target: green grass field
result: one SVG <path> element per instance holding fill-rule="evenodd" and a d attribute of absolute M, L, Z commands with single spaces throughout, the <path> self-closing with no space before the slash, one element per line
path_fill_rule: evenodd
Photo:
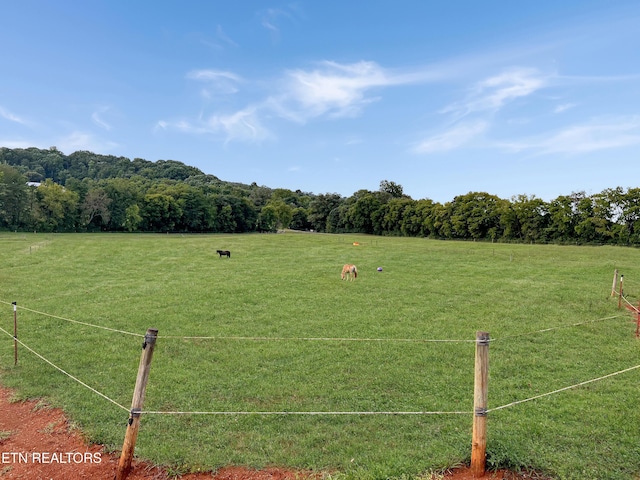
<path fill-rule="evenodd" d="M 615 268 L 625 275 L 625 294 L 636 305 L 640 296 L 640 250 L 624 248 L 521 245 L 433 241 L 424 239 L 290 233 L 275 235 L 0 234 L 0 327 L 13 334 L 13 300 L 18 303 L 19 338 L 25 345 L 122 406 L 130 408 L 143 335 L 150 326 L 159 330 L 144 407 L 144 411 L 181 412 L 466 412 L 416 415 L 284 415 L 144 414 L 135 455 L 180 472 L 210 470 L 231 464 L 259 467 L 274 465 L 334 472 L 334 476 L 357 479 L 410 478 L 470 461 L 475 335 L 479 329 L 491 333 L 489 402 L 488 439 L 488 467 L 536 469 L 559 479 L 636 479 L 640 473 L 640 368 L 506 408 L 500 407 L 640 365 L 640 353 L 634 318 L 609 296 Z M 0 382 L 18 390 L 20 398 L 44 397 L 53 405 L 62 407 L 91 440 L 118 451 L 122 445 L 128 413 L 63 374 L 20 346 L 18 367 L 14 367 L 12 336 L 0 332 Z M 360 274 L 354 283 L 339 280 L 343 263 L 356 263 Z M 230 249 L 231 259 L 217 257 L 215 249 Z M 79 322 L 108 327 L 122 332 L 96 328 Z"/>

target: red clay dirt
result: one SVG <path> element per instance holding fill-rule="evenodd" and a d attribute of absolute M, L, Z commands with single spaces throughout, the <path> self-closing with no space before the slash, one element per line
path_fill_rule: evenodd
<path fill-rule="evenodd" d="M 78 480 L 82 479 L 101 480 L 114 480 L 119 458 L 118 454 L 106 453 L 101 445 L 88 444 L 79 431 L 73 428 L 61 410 L 48 407 L 36 401 L 11 402 L 13 392 L 0 386 L 0 478 L 26 480 Z M 296 480 L 312 478 L 320 480 L 323 474 L 274 467 L 261 470 L 254 470 L 242 467 L 226 467 L 213 472 L 190 474 L 176 477 L 156 466 L 141 462 L 134 461 L 128 480 L 166 480 L 170 479 L 191 480 Z M 541 476 L 505 471 L 489 472 L 482 478 L 488 480 L 543 480 Z M 468 468 L 459 468 L 432 478 L 446 480 L 471 480 L 475 478 Z"/>

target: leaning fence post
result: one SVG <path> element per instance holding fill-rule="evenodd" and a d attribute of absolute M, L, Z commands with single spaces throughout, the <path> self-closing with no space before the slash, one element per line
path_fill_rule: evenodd
<path fill-rule="evenodd" d="M 17 330 L 17 302 L 13 301 L 15 302 L 12 302 L 14 314 L 14 366 L 16 366 L 18 362 L 18 351 Z"/>
<path fill-rule="evenodd" d="M 616 269 L 615 268 L 614 273 L 613 282 L 611 292 L 611 297 L 617 296 L 616 295 L 616 289 L 618 277 L 618 270 Z"/>
<path fill-rule="evenodd" d="M 474 393 L 474 413 L 472 437 L 471 470 L 474 477 L 481 477 L 485 474 L 486 468 L 486 443 L 487 439 L 486 430 L 488 395 L 488 363 L 489 333 L 478 331 L 476 335 L 475 366 Z"/>
<path fill-rule="evenodd" d="M 125 480 L 131 469 L 132 460 L 139 427 L 140 419 L 152 357 L 155 346 L 158 330 L 149 328 L 146 333 L 142 347 L 142 351 L 132 402 L 131 410 L 122 450 L 116 473 L 115 480 Z"/>

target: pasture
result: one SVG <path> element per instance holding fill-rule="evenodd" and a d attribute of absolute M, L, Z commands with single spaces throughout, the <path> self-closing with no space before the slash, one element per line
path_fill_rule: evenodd
<path fill-rule="evenodd" d="M 640 368 L 549 395 L 545 394 L 640 365 L 640 353 L 634 319 L 609 296 L 614 269 L 625 275 L 625 294 L 637 304 L 640 293 L 640 250 L 615 247 L 544 246 L 432 241 L 426 239 L 289 233 L 279 234 L 223 235 L 65 234 L 0 233 L 0 327 L 13 334 L 13 300 L 18 304 L 19 338 L 28 347 L 121 406 L 129 408 L 141 351 L 141 337 L 150 326 L 159 330 L 144 407 L 143 416 L 135 455 L 180 472 L 215 469 L 230 464 L 258 467 L 273 465 L 333 472 L 331 476 L 356 479 L 411 478 L 470 461 L 473 401 L 474 338 L 478 329 L 491 333 L 487 467 L 536 469 L 559 479 L 634 479 L 640 474 Z M 44 397 L 50 404 L 62 407 L 91 440 L 114 450 L 121 449 L 128 413 L 20 347 L 18 367 L 13 365 L 13 339 L 0 331 L 0 382 L 18 390 L 20 398 Z M 340 281 L 341 267 L 348 262 L 358 266 L 357 280 Z M 542 397 L 491 411 L 538 395 Z M 217 249 L 232 252 L 230 257 L 219 256 Z"/>

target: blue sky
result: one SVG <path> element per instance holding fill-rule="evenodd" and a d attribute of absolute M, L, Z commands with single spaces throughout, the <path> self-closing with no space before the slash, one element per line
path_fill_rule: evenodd
<path fill-rule="evenodd" d="M 381 179 L 396 182 L 414 199 L 428 198 L 443 203 L 469 192 L 486 192 L 507 199 L 520 193 L 548 200 L 580 190 L 592 195 L 610 187 L 638 187 L 640 174 L 640 2 L 609 0 L 467 1 L 463 0 L 267 1 L 20 0 L 0 3 L 0 146 L 15 148 L 56 146 L 67 155 L 77 150 L 151 160 L 179 160 L 225 180 L 316 193 L 334 193 L 349 196 L 359 189 L 378 190 Z"/>

